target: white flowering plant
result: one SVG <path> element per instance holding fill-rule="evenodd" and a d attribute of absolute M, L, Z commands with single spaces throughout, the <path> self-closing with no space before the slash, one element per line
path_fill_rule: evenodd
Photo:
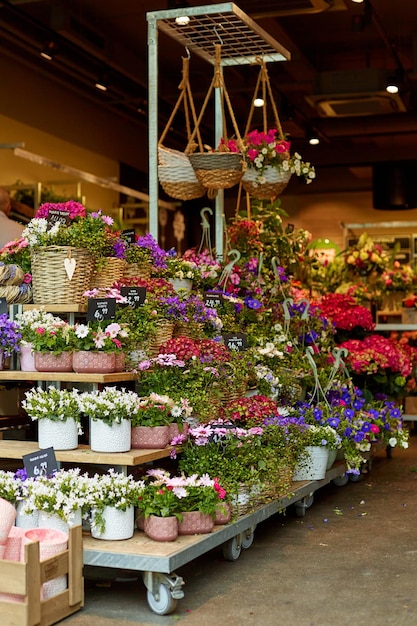
<path fill-rule="evenodd" d="M 4 499 L 13 504 L 18 500 L 21 493 L 21 485 L 19 480 L 16 480 L 15 473 L 11 471 L 4 470 L 0 470 L 0 498 Z"/>
<path fill-rule="evenodd" d="M 80 394 L 79 401 L 80 410 L 86 416 L 96 421 L 100 420 L 109 425 L 116 423 L 120 424 L 124 420 L 134 420 L 137 414 L 139 407 L 139 396 L 134 392 L 123 388 L 119 389 L 114 387 L 106 387 L 100 391 L 84 392 Z"/>
<path fill-rule="evenodd" d="M 45 332 L 49 332 L 55 329 L 57 324 L 62 323 L 62 320 L 52 314 L 41 309 L 30 309 L 16 314 L 15 319 L 20 328 L 20 332 L 22 336 L 21 343 L 25 344 L 32 343 L 39 333 L 39 328 L 43 328 Z"/>
<path fill-rule="evenodd" d="M 104 507 L 112 507 L 125 512 L 129 507 L 137 505 L 142 493 L 144 489 L 144 483 L 142 480 L 136 481 L 132 474 L 126 475 L 117 472 L 111 467 L 107 473 L 102 475 L 96 474 L 92 477 L 91 481 L 94 486 L 90 498 L 90 503 L 93 514 L 91 519 L 92 527 L 97 528 L 100 533 L 105 532 L 105 521 L 103 515 Z"/>
<path fill-rule="evenodd" d="M 199 273 L 197 265 L 194 261 L 186 260 L 181 257 L 175 256 L 167 257 L 165 262 L 166 268 L 161 270 L 161 276 L 168 279 L 178 279 L 182 280 L 185 279 L 194 280 Z"/>
<path fill-rule="evenodd" d="M 25 397 L 22 401 L 22 407 L 33 421 L 46 418 L 55 421 L 65 421 L 70 418 L 74 419 L 78 426 L 79 434 L 83 434 L 80 422 L 80 392 L 75 388 L 71 390 L 65 389 L 58 389 L 50 385 L 47 389 L 37 388 L 33 388 L 25 393 Z"/>
<path fill-rule="evenodd" d="M 61 470 L 55 473 L 50 477 L 41 476 L 36 478 L 36 480 L 28 480 L 26 486 L 26 497 L 23 512 L 30 512 L 36 510 L 58 515 L 64 521 L 70 524 L 73 522 L 75 514 L 80 510 L 83 517 L 86 517 L 92 502 L 95 487 L 93 480 L 89 477 L 87 473 L 81 474 L 80 467 L 67 470 Z"/>

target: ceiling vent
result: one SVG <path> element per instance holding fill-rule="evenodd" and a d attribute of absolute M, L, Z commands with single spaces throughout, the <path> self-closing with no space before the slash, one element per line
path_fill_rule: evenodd
<path fill-rule="evenodd" d="M 383 115 L 407 111 L 399 94 L 390 94 L 385 91 L 387 72 L 383 70 L 366 69 L 357 71 L 323 72 L 318 74 L 314 94 L 306 97 L 307 102 L 314 108 L 321 117 L 350 117 L 370 115 Z"/>

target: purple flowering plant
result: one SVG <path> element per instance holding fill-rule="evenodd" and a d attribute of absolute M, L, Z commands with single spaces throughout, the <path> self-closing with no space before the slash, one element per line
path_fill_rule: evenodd
<path fill-rule="evenodd" d="M 21 350 L 19 345 L 22 337 L 19 325 L 10 319 L 7 314 L 2 314 L 0 317 L 0 351 L 2 351 L 4 357 L 12 356 L 13 353 L 17 353 Z"/>

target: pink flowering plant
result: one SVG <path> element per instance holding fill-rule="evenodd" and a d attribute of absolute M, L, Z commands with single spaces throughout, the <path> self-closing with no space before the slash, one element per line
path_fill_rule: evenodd
<path fill-rule="evenodd" d="M 18 239 L 7 243 L 0 249 L 0 261 L 6 264 L 14 264 L 19 266 L 25 274 L 24 283 L 31 283 L 31 267 L 30 250 L 28 247 L 28 241 L 24 236 Z"/>
<path fill-rule="evenodd" d="M 35 322 L 25 335 L 30 341 L 33 347 L 34 352 L 46 353 L 51 352 L 56 355 L 73 350 L 73 346 L 71 332 L 71 326 L 64 320 L 60 318 L 52 316 L 46 316 L 38 321 L 40 323 Z"/>
<path fill-rule="evenodd" d="M 412 291 L 417 279 L 415 272 L 410 265 L 402 264 L 398 261 L 394 261 L 393 267 L 383 271 L 378 282 L 378 286 L 382 293 L 390 294 L 393 293 L 407 293 Z"/>
<path fill-rule="evenodd" d="M 122 350 L 128 341 L 129 335 L 129 329 L 127 325 L 108 320 L 100 322 L 89 322 L 86 324 L 75 324 L 70 330 L 70 340 L 74 350 L 88 350 L 106 352 L 118 352 Z"/>
<path fill-rule="evenodd" d="M 245 156 L 248 167 L 256 170 L 258 174 L 257 179 L 260 184 L 265 183 L 264 173 L 267 166 L 273 167 L 277 169 L 281 172 L 289 172 L 298 176 L 303 176 L 307 184 L 310 184 L 316 176 L 315 169 L 309 162 L 304 162 L 300 154 L 297 152 L 290 156 L 291 143 L 284 138 L 280 138 L 276 129 L 271 129 L 266 132 L 257 130 L 250 131 L 244 138 L 244 142 L 246 150 Z"/>
<path fill-rule="evenodd" d="M 152 392 L 148 397 L 141 397 L 138 404 L 138 408 L 132 420 L 132 426 L 151 426 L 151 427 L 168 425 L 174 423 L 183 423 L 191 414 L 192 408 L 186 399 L 182 398 L 176 401 L 166 395 L 160 395 Z"/>

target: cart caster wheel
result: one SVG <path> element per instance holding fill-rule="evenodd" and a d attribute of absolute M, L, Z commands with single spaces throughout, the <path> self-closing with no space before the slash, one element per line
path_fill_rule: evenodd
<path fill-rule="evenodd" d="M 245 550 L 249 549 L 253 543 L 254 539 L 254 532 L 256 527 L 254 526 L 249 528 L 241 534 L 241 548 Z"/>
<path fill-rule="evenodd" d="M 149 589 L 147 592 L 147 600 L 150 607 L 153 612 L 159 615 L 166 615 L 172 613 L 175 609 L 177 604 L 177 600 L 173 598 L 169 589 L 167 586 L 161 583 L 158 587 L 157 593 L 154 595 Z"/>
<path fill-rule="evenodd" d="M 225 560 L 230 561 L 235 561 L 239 558 L 242 549 L 242 545 L 239 534 L 225 543 L 222 548 L 223 552 L 223 556 Z"/>
<path fill-rule="evenodd" d="M 349 480 L 352 482 L 358 482 L 362 480 L 363 476 L 362 474 L 349 474 Z"/>
<path fill-rule="evenodd" d="M 347 484 L 349 480 L 349 476 L 346 474 L 343 475 L 338 477 L 337 477 L 332 481 L 334 485 L 339 486 L 344 486 Z"/>
<path fill-rule="evenodd" d="M 295 512 L 297 517 L 305 517 L 305 513 L 306 509 L 310 508 L 312 505 L 314 501 L 314 494 L 310 494 L 312 495 L 307 496 L 301 500 L 295 503 Z"/>

